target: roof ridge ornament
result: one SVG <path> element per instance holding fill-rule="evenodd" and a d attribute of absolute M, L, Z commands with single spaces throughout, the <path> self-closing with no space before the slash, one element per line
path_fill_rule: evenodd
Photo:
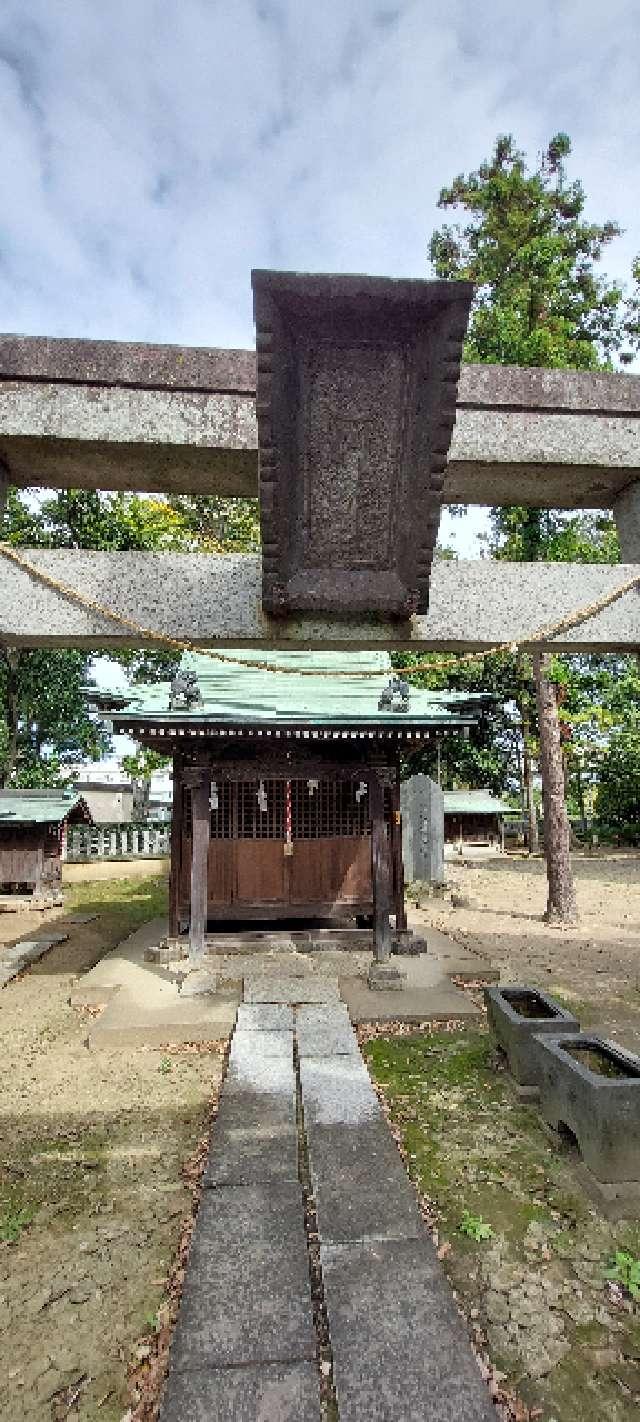
<path fill-rule="evenodd" d="M 192 710 L 203 706 L 202 698 L 196 673 L 179 667 L 170 682 L 169 710 L 183 709 Z"/>
<path fill-rule="evenodd" d="M 427 611 L 430 575 L 439 522 L 444 472 L 454 423 L 461 354 L 473 289 L 469 282 L 408 280 L 352 275 L 317 275 L 259 270 L 252 272 L 257 352 L 257 402 L 262 542 L 262 601 L 265 612 L 275 615 L 304 612 L 350 615 L 369 613 L 402 618 Z"/>
<path fill-rule="evenodd" d="M 410 710 L 410 697 L 411 689 L 407 681 L 399 677 L 393 677 L 382 691 L 378 701 L 378 710 L 406 713 Z"/>

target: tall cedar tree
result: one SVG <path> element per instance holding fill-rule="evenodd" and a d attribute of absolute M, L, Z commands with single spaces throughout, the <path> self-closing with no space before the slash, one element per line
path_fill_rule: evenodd
<path fill-rule="evenodd" d="M 459 177 L 440 193 L 439 207 L 465 212 L 467 223 L 443 226 L 431 236 L 430 259 L 438 277 L 472 280 L 477 288 L 465 351 L 467 361 L 594 370 L 621 351 L 629 337 L 629 312 L 621 288 L 595 271 L 605 247 L 620 233 L 616 222 L 592 223 L 584 218 L 585 196 L 581 183 L 567 180 L 565 162 L 572 148 L 567 134 L 556 134 L 532 170 L 510 134 L 498 137 L 492 157 L 476 171 Z M 570 922 L 576 919 L 576 900 L 569 852 L 570 832 L 564 797 L 560 734 L 555 695 L 547 676 L 547 658 L 536 656 L 534 663 L 543 789 L 548 886 L 547 918 Z M 525 507 L 493 510 L 494 534 L 511 545 L 512 555 L 522 560 L 537 559 L 541 550 L 543 512 Z"/>

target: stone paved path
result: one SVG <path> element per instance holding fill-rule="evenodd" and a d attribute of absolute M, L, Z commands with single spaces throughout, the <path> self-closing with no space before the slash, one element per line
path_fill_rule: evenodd
<path fill-rule="evenodd" d="M 171 1364 L 160 1422 L 318 1422 L 323 1416 L 347 1422 L 487 1422 L 496 1418 L 451 1294 L 422 1221 L 414 1193 L 381 1112 L 335 979 L 247 977 L 205 1175 L 205 1183 L 170 1360 Z M 320 1400 L 319 1338 L 322 1334 L 323 1405 Z"/>

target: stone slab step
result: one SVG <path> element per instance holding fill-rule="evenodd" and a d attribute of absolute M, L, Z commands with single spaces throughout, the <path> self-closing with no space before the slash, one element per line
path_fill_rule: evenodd
<path fill-rule="evenodd" d="M 261 1004 L 241 1003 L 238 1009 L 237 1022 L 237 1030 L 263 1032 L 275 1030 L 293 1032 L 294 1016 L 292 1007 L 284 1004 Z"/>
<path fill-rule="evenodd" d="M 160 1415 L 160 1422 L 275 1422 L 320 1422 L 319 1384 L 317 1366 L 310 1361 L 289 1364 L 273 1363 L 221 1369 L 199 1370 L 188 1373 L 170 1373 Z"/>
<path fill-rule="evenodd" d="M 300 1070 L 305 1127 L 308 1133 L 315 1124 L 348 1126 L 361 1124 L 365 1121 L 382 1119 L 381 1109 L 363 1060 L 360 1056 L 339 1055 L 331 1058 L 306 1058 L 300 1061 Z"/>
<path fill-rule="evenodd" d="M 171 1350 L 170 1367 L 175 1372 L 273 1362 L 313 1361 L 315 1352 L 306 1239 L 304 1229 L 301 1185 L 287 1182 L 264 1185 L 230 1186 L 203 1191 L 190 1255 L 178 1321 Z"/>
<path fill-rule="evenodd" d="M 235 1096 L 252 1096 L 259 1100 L 264 1097 L 280 1097 L 295 1103 L 295 1079 L 293 1065 L 293 1054 L 291 1050 L 291 1057 L 278 1056 L 266 1057 L 257 1051 L 250 1056 L 245 1052 L 237 1054 L 230 1058 L 224 1087 L 223 1098 Z M 250 1034 L 259 1038 L 263 1034 Z"/>
<path fill-rule="evenodd" d="M 429 1239 L 424 1234 L 422 1240 L 388 1241 L 320 1249 L 332 1347 L 334 1373 L 340 1422 L 360 1422 L 374 1418 L 379 1422 L 496 1422 L 496 1413 L 474 1359 L 471 1346 Z"/>
<path fill-rule="evenodd" d="M 249 1003 L 274 1003 L 285 1004 L 318 1003 L 339 1001 L 338 983 L 336 978 L 315 977 L 309 974 L 294 977 L 260 976 L 244 976 L 244 1002 Z"/>
<path fill-rule="evenodd" d="M 300 1058 L 309 1057 L 328 1057 L 338 1055 L 359 1055 L 357 1041 L 351 1025 L 346 1007 L 341 1003 L 334 1005 L 305 1005 L 298 1008 L 296 1018 L 296 1033 Z"/>
<path fill-rule="evenodd" d="M 261 1032 L 249 1031 L 236 1027 L 232 1040 L 229 1058 L 230 1063 L 235 1061 L 249 1063 L 262 1061 L 266 1058 L 279 1057 L 293 1061 L 293 1032 L 288 1030 L 265 1030 Z"/>
<path fill-rule="evenodd" d="M 259 1184 L 283 1180 L 298 1181 L 298 1138 L 294 1095 L 278 1096 L 233 1095 L 223 1091 L 218 1114 L 212 1129 L 209 1154 L 203 1181 L 205 1187 L 235 1184 Z"/>
<path fill-rule="evenodd" d="M 325 1244 L 382 1240 L 418 1239 L 425 1232 L 416 1196 L 384 1117 L 358 1124 L 322 1125 L 312 1121 L 308 1128 L 308 1156 L 313 1192 L 315 1197 L 320 1241 Z"/>

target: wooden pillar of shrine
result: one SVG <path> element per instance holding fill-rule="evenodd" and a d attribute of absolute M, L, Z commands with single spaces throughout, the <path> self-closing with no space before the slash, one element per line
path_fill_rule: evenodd
<path fill-rule="evenodd" d="M 371 822 L 373 911 L 373 947 L 374 959 L 378 962 L 387 962 L 391 955 L 391 937 L 390 914 L 392 894 L 390 846 L 385 823 L 384 810 L 384 793 L 382 781 L 378 771 L 373 769 L 369 777 L 369 803 Z"/>
<path fill-rule="evenodd" d="M 169 937 L 178 938 L 180 931 L 179 903 L 180 899 L 180 883 L 183 825 L 183 790 L 182 757 L 176 753 L 173 762 L 173 780 L 172 813 L 170 844 L 169 925 Z"/>
<path fill-rule="evenodd" d="M 400 805 L 400 772 L 398 766 L 392 794 L 391 837 L 391 851 L 393 867 L 393 890 L 396 930 L 400 932 L 406 931 L 407 927 L 404 887 L 404 872 L 402 846 L 402 819 Z"/>
<path fill-rule="evenodd" d="M 200 767 L 196 770 L 185 772 L 185 783 L 191 783 L 192 799 L 192 812 L 190 900 L 189 957 L 191 961 L 200 961 L 204 955 L 208 910 L 208 859 L 210 839 L 210 787 L 211 775 L 209 767 Z"/>

